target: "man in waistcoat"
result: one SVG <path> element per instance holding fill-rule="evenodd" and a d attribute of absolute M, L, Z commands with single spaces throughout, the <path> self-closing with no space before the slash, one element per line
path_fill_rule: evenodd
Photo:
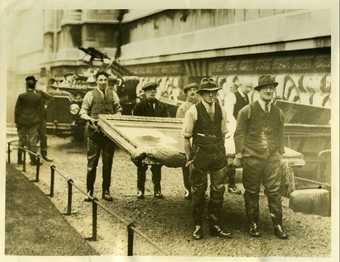
<path fill-rule="evenodd" d="M 80 112 L 81 118 L 87 120 L 87 132 L 88 136 L 87 141 L 87 189 L 88 195 L 93 197 L 94 189 L 94 185 L 96 177 L 96 171 L 100 155 L 102 152 L 102 161 L 103 165 L 102 172 L 102 199 L 109 201 L 113 200 L 110 194 L 111 175 L 113 158 L 115 149 L 114 143 L 101 133 L 97 125 L 98 114 L 120 114 L 121 108 L 118 96 L 112 87 L 108 86 L 108 78 L 109 76 L 106 72 L 100 71 L 96 75 L 96 88 L 88 92 L 85 96 L 83 100 Z M 85 201 L 91 201 L 89 196 Z"/>
<path fill-rule="evenodd" d="M 198 92 L 201 98 L 201 102 L 190 107 L 185 116 L 183 124 L 184 147 L 187 160 L 187 164 L 191 169 L 192 197 L 192 212 L 194 223 L 194 230 L 192 234 L 193 239 L 198 240 L 203 238 L 203 223 L 205 200 L 205 193 L 207 189 L 208 179 L 208 172 L 210 176 L 210 198 L 208 208 L 210 234 L 224 238 L 230 238 L 232 233 L 224 231 L 221 227 L 221 214 L 225 189 L 224 183 L 226 174 L 226 161 L 224 143 L 224 137 L 227 132 L 225 115 L 220 106 L 217 100 L 217 92 L 220 88 L 216 84 L 214 80 L 210 78 L 202 78 Z"/>
<path fill-rule="evenodd" d="M 252 89 L 252 83 L 248 82 L 244 83 L 239 84 L 235 93 L 231 93 L 235 97 L 226 101 L 225 110 L 232 110 L 232 117 L 228 111 L 226 116 L 234 119 L 228 119 L 230 124 L 231 122 L 233 126 L 227 125 L 229 131 L 234 131 L 237 117 L 239 111 L 245 106 L 249 104 L 248 94 Z M 232 154 L 227 154 L 227 163 L 228 167 L 227 170 L 227 174 L 229 179 L 228 190 L 229 193 L 240 194 L 242 193 L 240 189 L 236 186 L 235 176 L 236 174 L 235 166 L 233 165 L 234 153 Z M 233 132 L 230 132 L 229 138 L 229 142 L 234 143 L 233 138 Z M 227 105 L 232 101 L 234 102 L 230 105 Z M 234 150 L 234 145 L 232 147 Z"/>
<path fill-rule="evenodd" d="M 199 86 L 195 83 L 190 83 L 185 86 L 184 86 L 183 90 L 186 96 L 186 101 L 179 107 L 178 108 L 176 114 L 176 118 L 184 118 L 185 114 L 192 105 L 197 103 L 198 98 L 196 93 Z M 191 184 L 189 174 L 189 167 L 183 167 L 182 169 L 184 188 L 185 186 L 185 192 L 184 196 L 186 200 L 191 199 Z"/>
<path fill-rule="evenodd" d="M 238 115 L 236 131 L 234 135 L 236 152 L 235 165 L 240 165 L 242 158 L 243 174 L 243 183 L 245 190 L 244 196 L 246 213 L 248 222 L 248 231 L 251 236 L 258 237 L 261 235 L 258 224 L 259 222 L 259 195 L 261 183 L 263 184 L 268 201 L 268 205 L 274 228 L 274 232 L 277 237 L 281 239 L 287 239 L 288 236 L 282 225 L 282 208 L 281 201 L 279 168 L 284 150 L 284 117 L 281 111 L 273 102 L 275 88 L 278 84 L 272 76 L 268 75 L 263 75 L 259 77 L 258 84 L 255 88 L 259 93 L 259 100 L 258 100 L 243 108 Z"/>
<path fill-rule="evenodd" d="M 19 95 L 16 102 L 15 109 L 15 121 L 17 129 L 19 140 L 19 146 L 21 147 L 26 146 L 28 150 L 37 153 L 38 148 L 39 136 L 38 130 L 42 120 L 43 108 L 43 99 L 41 95 L 35 92 L 36 83 L 37 81 L 34 76 L 29 76 L 25 78 L 26 84 L 26 92 Z M 36 165 L 37 163 L 36 158 L 34 154 L 30 153 L 31 165 Z M 18 164 L 22 164 L 22 151 L 20 148 L 18 151 Z"/>
<path fill-rule="evenodd" d="M 136 105 L 134 109 L 133 114 L 137 116 L 158 117 L 169 117 L 168 109 L 167 109 L 166 105 L 159 101 L 156 97 L 157 90 L 158 84 L 154 82 L 150 82 L 145 84 L 142 88 L 144 94 L 144 98 Z M 146 172 L 149 166 L 143 163 L 138 163 L 137 170 L 137 199 L 143 199 L 144 197 L 145 188 Z M 152 181 L 154 185 L 154 197 L 160 199 L 164 198 L 161 192 L 161 165 L 151 165 Z"/>

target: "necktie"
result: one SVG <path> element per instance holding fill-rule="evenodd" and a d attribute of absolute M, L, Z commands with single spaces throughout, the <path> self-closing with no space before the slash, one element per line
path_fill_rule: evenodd
<path fill-rule="evenodd" d="M 268 113 L 270 112 L 269 107 L 269 103 L 266 103 L 265 106 L 265 112 Z"/>

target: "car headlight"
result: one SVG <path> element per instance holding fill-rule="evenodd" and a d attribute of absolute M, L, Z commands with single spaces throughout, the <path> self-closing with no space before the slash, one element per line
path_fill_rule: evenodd
<path fill-rule="evenodd" d="M 77 104 L 71 104 L 70 107 L 70 113 L 73 115 L 77 115 L 79 113 L 80 109 L 79 105 Z"/>

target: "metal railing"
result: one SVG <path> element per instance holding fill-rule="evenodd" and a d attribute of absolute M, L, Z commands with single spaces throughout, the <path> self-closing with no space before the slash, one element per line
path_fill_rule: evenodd
<path fill-rule="evenodd" d="M 52 164 L 50 167 L 50 191 L 48 195 L 50 198 L 54 197 L 55 185 L 55 174 L 57 174 L 64 179 L 67 183 L 68 190 L 67 197 L 67 204 L 66 211 L 63 215 L 72 215 L 72 205 L 73 187 L 79 191 L 80 193 L 89 198 L 92 203 L 92 236 L 85 239 L 92 241 L 97 241 L 97 224 L 98 206 L 105 211 L 105 212 L 114 217 L 126 226 L 127 238 L 127 256 L 133 256 L 134 248 L 134 234 L 137 234 L 143 238 L 151 245 L 159 251 L 164 255 L 170 255 L 160 247 L 149 237 L 139 229 L 135 225 L 132 221 L 129 221 L 120 216 L 116 213 L 109 209 L 104 205 L 96 198 L 88 194 L 78 186 L 76 184 L 73 179 L 64 174 L 67 172 L 62 171 Z M 36 153 L 24 147 L 17 146 L 13 148 L 11 144 L 17 141 L 9 141 L 7 150 L 8 156 L 8 163 L 11 164 L 11 155 L 12 149 L 22 150 L 23 156 L 22 163 L 23 167 L 22 171 L 26 173 L 26 153 L 30 153 L 32 155 L 36 157 L 36 178 L 33 182 L 39 182 L 40 168 L 41 165 L 39 153 Z"/>

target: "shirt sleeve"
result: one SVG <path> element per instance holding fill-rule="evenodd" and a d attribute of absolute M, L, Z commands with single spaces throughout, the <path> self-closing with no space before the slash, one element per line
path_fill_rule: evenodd
<path fill-rule="evenodd" d="M 184 109 L 182 104 L 177 110 L 176 114 L 176 118 L 183 118 L 185 114 Z"/>
<path fill-rule="evenodd" d="M 91 91 L 87 93 L 86 94 L 83 99 L 82 105 L 79 113 L 81 118 L 85 120 L 88 120 L 92 118 L 89 116 L 89 112 L 92 104 L 93 96 L 92 92 Z"/>
<path fill-rule="evenodd" d="M 226 113 L 222 108 L 222 118 L 221 129 L 222 135 L 223 137 L 228 133 L 227 122 L 227 118 Z"/>
<path fill-rule="evenodd" d="M 197 113 L 196 106 L 194 105 L 189 108 L 184 117 L 183 124 L 183 128 L 182 132 L 184 137 L 187 138 L 191 138 L 193 134 L 193 131 L 194 125 L 197 120 Z"/>
<path fill-rule="evenodd" d="M 113 90 L 113 95 L 114 109 L 115 113 L 121 112 L 122 110 L 122 108 L 120 104 L 120 100 L 116 92 L 114 91 Z"/>
<path fill-rule="evenodd" d="M 18 124 L 19 122 L 19 118 L 21 114 L 22 110 L 21 96 L 19 94 L 19 96 L 16 102 L 15 109 L 15 123 Z"/>
<path fill-rule="evenodd" d="M 248 116 L 249 106 L 244 107 L 240 112 L 239 110 L 238 116 L 236 129 L 234 134 L 235 150 L 236 154 L 243 153 L 244 148 L 245 140 L 246 135 L 248 126 Z"/>

